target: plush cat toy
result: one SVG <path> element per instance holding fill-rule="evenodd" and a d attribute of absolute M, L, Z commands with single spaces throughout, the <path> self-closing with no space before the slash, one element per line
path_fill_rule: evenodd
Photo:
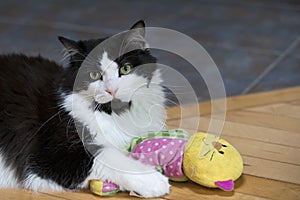
<path fill-rule="evenodd" d="M 214 188 L 219 188 L 226 191 L 230 191 L 234 189 L 234 180 L 238 179 L 242 173 L 243 167 L 243 161 L 241 156 L 237 150 L 230 144 L 228 142 L 213 135 L 199 132 L 189 137 L 187 133 L 183 130 L 168 130 L 170 131 L 152 132 L 148 133 L 143 136 L 134 139 L 128 146 L 129 156 L 140 161 L 145 164 L 154 166 L 173 181 L 186 181 L 189 179 L 203 186 Z M 94 193 L 103 196 L 111 195 L 118 192 L 118 186 L 112 183 L 106 181 L 92 180 L 90 183 L 90 190 Z"/>

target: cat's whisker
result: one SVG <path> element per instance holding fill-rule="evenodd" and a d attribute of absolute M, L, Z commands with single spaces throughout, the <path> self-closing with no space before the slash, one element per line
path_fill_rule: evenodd
<path fill-rule="evenodd" d="M 163 83 L 164 84 L 160 84 L 164 87 L 167 88 L 187 88 L 187 86 L 184 86 L 180 85 L 182 86 L 178 85 L 167 85 Z"/>
<path fill-rule="evenodd" d="M 39 132 L 47 123 L 53 119 L 63 111 L 61 110 L 59 110 L 59 111 L 46 120 L 33 134 L 31 134 L 28 141 L 31 142 L 34 138 L 35 140 L 35 137 Z M 27 146 L 23 146 L 21 150 L 22 153 L 23 151 L 26 147 Z"/>
<path fill-rule="evenodd" d="M 73 118 L 70 118 L 68 121 L 66 128 L 66 133 L 67 139 L 69 137 L 68 132 L 69 134 L 69 129 L 71 125 L 71 123 L 73 123 L 74 122 Z"/>
<path fill-rule="evenodd" d="M 100 105 L 101 104 L 97 103 L 96 104 L 94 108 L 94 110 L 98 110 L 98 109 Z"/>
<path fill-rule="evenodd" d="M 163 92 L 166 94 L 175 94 L 173 95 L 179 94 L 177 95 L 186 94 L 196 94 L 193 92 L 178 92 L 168 91 Z M 151 92 L 147 93 L 149 92 L 139 92 L 135 94 L 153 94 Z"/>
<path fill-rule="evenodd" d="M 59 115 L 61 111 L 59 111 L 53 115 L 49 118 L 47 119 L 49 120 L 47 120 L 37 129 L 33 135 L 36 135 L 47 123 L 53 119 L 58 115 Z"/>

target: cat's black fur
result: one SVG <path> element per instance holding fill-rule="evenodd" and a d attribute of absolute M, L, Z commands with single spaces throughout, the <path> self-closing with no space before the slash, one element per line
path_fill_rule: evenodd
<path fill-rule="evenodd" d="M 30 57 L 20 54 L 0 55 L 0 146 L 1 154 L 5 160 L 5 164 L 15 170 L 19 182 L 22 183 L 29 175 L 34 174 L 42 178 L 51 180 L 68 189 L 76 189 L 80 183 L 82 183 L 89 174 L 93 163 L 93 156 L 85 149 L 81 140 L 78 135 L 74 120 L 61 106 L 62 100 L 61 93 L 67 94 L 73 91 L 74 83 L 79 67 L 87 54 L 97 45 L 104 40 L 102 39 L 73 42 L 60 37 L 61 42 L 66 46 L 69 45 L 70 48 L 76 48 L 80 52 L 70 56 L 70 63 L 68 67 L 64 68 L 54 62 L 40 56 L 34 57 Z M 138 65 L 148 63 L 152 63 L 156 61 L 147 50 L 137 50 L 129 54 L 135 54 L 134 58 L 136 59 L 134 65 Z M 96 108 L 101 112 L 105 112 L 109 114 L 113 112 L 110 105 L 101 105 Z M 151 76 L 152 71 L 150 70 L 144 76 Z M 119 58 L 117 62 L 122 63 L 125 58 Z M 131 101 L 125 107 L 130 110 Z M 79 122 L 76 122 L 77 127 Z"/>
<path fill-rule="evenodd" d="M 61 100 L 57 91 L 59 87 L 61 74 L 68 74 L 67 72 L 70 68 L 65 70 L 60 66 L 53 62 L 41 57 L 28 57 L 24 55 L 19 55 L 14 54 L 0 56 L 0 119 L 0 146 L 2 155 L 5 157 L 5 164 L 16 170 L 16 175 L 21 183 L 30 174 L 36 174 L 42 178 L 49 179 L 54 181 L 66 188 L 72 189 L 82 182 L 88 174 L 93 162 L 93 158 L 84 148 L 76 130 L 74 122 L 68 114 L 64 110 L 59 107 Z"/>

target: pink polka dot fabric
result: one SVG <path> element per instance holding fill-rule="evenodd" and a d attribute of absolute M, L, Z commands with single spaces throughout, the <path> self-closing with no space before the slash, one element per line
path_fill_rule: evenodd
<path fill-rule="evenodd" d="M 159 166 L 163 169 L 163 173 L 168 177 L 172 179 L 181 179 L 185 178 L 182 169 L 183 155 L 185 143 L 188 141 L 186 139 L 176 138 L 154 138 L 152 139 L 145 140 L 135 146 L 134 150 L 130 154 L 129 156 L 145 164 L 155 166 Z"/>

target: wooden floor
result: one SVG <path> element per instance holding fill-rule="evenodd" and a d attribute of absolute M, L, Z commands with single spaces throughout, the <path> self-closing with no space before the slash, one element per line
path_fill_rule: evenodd
<path fill-rule="evenodd" d="M 244 172 L 241 178 L 236 181 L 236 189 L 232 192 L 224 192 L 218 189 L 208 189 L 193 183 L 172 183 L 171 194 L 157 199 L 192 199 L 196 200 L 201 199 L 300 199 L 300 87 L 244 96 L 232 97 L 227 99 L 227 115 L 222 137 L 226 139 L 236 147 L 242 155 L 244 160 Z M 70 199 L 74 200 L 85 199 L 99 199 L 102 198 L 91 194 L 87 191 L 77 192 L 65 192 L 61 193 L 49 192 L 43 192 L 35 193 L 23 190 L 14 190 L 6 189 L 0 191 L 0 199 L 35 199 L 48 200 Z M 206 102 L 199 105 L 201 112 L 201 116 L 199 130 L 204 131 L 206 130 L 210 121 L 210 103 Z M 181 113 L 179 108 L 171 108 L 168 110 L 169 116 L 168 124 L 171 128 L 177 126 L 180 122 L 180 117 Z M 190 110 L 190 112 L 184 116 L 185 122 L 182 126 L 189 130 L 189 124 L 197 119 L 195 110 Z M 104 197 L 107 199 L 136 199 L 138 198 L 128 196 L 128 193 L 120 193 L 112 197 Z"/>

